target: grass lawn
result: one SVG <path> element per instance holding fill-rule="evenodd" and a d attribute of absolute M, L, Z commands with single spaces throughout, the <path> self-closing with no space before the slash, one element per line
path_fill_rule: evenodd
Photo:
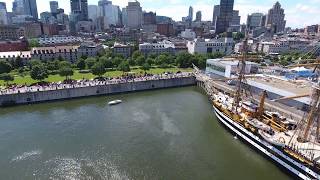
<path fill-rule="evenodd" d="M 23 77 L 15 73 L 13 73 L 14 77 L 14 81 L 13 82 L 9 82 L 9 84 L 15 84 L 22 85 L 26 84 L 29 85 L 37 82 L 37 81 L 32 79 L 29 74 Z M 184 72 L 190 72 L 193 70 L 190 68 L 186 69 L 176 68 L 169 68 L 165 69 L 159 68 L 153 68 L 146 72 L 152 74 L 162 74 L 165 72 L 171 72 L 175 73 L 179 71 Z M 97 76 L 95 76 L 91 73 L 80 73 L 76 70 L 71 78 L 76 80 L 87 79 L 93 79 Z M 58 75 L 51 75 L 44 81 L 48 82 L 57 82 L 62 81 L 66 78 Z M 120 71 L 109 71 L 103 76 L 108 77 L 118 77 L 124 74 Z M 140 69 L 133 69 L 131 72 L 138 74 L 144 73 L 144 71 Z M 7 84 L 4 81 L 0 80 L 0 86 Z"/>

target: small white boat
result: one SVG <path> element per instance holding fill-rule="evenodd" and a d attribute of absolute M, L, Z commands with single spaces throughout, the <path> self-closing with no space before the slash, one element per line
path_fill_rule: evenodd
<path fill-rule="evenodd" d="M 114 100 L 116 101 L 111 101 L 107 104 L 111 106 L 113 105 L 116 105 L 122 103 L 122 100 Z"/>

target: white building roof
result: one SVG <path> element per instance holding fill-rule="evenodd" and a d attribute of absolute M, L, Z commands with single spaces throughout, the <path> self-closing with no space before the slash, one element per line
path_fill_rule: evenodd
<path fill-rule="evenodd" d="M 221 58 L 223 59 L 209 59 L 208 58 L 207 63 L 218 63 L 228 66 L 226 65 L 233 66 L 238 66 L 239 62 L 239 60 L 233 59 L 227 59 Z M 246 60 L 246 64 L 249 65 L 258 65 L 258 64 L 253 62 L 247 61 Z"/>

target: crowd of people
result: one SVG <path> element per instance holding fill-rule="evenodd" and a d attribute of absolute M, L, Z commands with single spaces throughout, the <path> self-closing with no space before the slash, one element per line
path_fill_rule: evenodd
<path fill-rule="evenodd" d="M 168 79 L 184 77 L 188 77 L 192 76 L 192 73 L 184 73 L 178 72 L 180 73 L 167 73 L 159 75 L 154 75 L 148 74 L 136 76 L 137 75 L 126 75 L 121 77 L 115 78 L 98 78 L 90 80 L 84 79 L 76 81 L 77 80 L 69 80 L 64 82 L 44 83 L 40 83 L 33 85 L 29 86 L 25 85 L 12 85 L 8 87 L 1 89 L 0 90 L 0 95 L 16 94 L 23 93 L 43 91 L 48 91 L 66 89 L 75 88 L 79 88 L 97 86 L 101 86 L 113 84 L 127 83 L 132 82 L 148 81 L 153 80 Z"/>

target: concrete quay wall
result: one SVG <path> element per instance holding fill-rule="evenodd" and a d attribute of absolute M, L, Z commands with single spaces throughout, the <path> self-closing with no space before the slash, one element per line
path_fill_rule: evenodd
<path fill-rule="evenodd" d="M 158 89 L 178 87 L 189 86 L 196 85 L 196 81 L 194 77 L 180 77 L 178 78 L 153 80 L 134 82 L 130 82 L 124 83 L 103 85 L 84 87 L 46 91 L 31 92 L 15 94 L 0 95 L 0 106 L 10 106 L 22 104 L 28 104 L 44 102 L 49 101 L 55 101 L 60 100 L 77 98 L 104 95 L 133 92 Z"/>

